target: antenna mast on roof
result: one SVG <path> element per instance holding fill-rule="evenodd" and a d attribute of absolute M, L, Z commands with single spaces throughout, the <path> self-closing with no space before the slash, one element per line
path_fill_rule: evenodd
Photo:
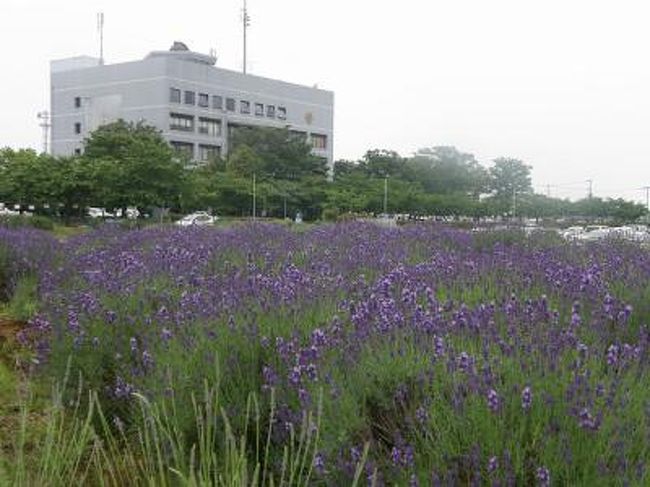
<path fill-rule="evenodd" d="M 105 13 L 101 12 L 97 14 L 97 26 L 99 34 L 99 49 L 100 51 L 99 64 L 102 65 L 104 64 L 103 43 L 104 20 L 104 14 Z"/>
<path fill-rule="evenodd" d="M 247 29 L 250 25 L 250 17 L 248 14 L 247 5 L 247 1 L 243 0 L 243 16 L 242 14 L 243 22 L 243 73 L 246 74 L 247 70 Z"/>

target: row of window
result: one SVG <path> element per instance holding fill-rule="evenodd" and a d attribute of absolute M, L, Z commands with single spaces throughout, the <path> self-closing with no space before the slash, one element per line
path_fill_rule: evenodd
<path fill-rule="evenodd" d="M 191 115 L 175 113 L 170 113 L 170 129 L 179 131 L 194 132 L 195 130 L 195 117 Z M 217 137 L 221 136 L 221 120 L 204 117 L 198 117 L 198 133 L 208 135 L 213 137 Z"/>
<path fill-rule="evenodd" d="M 198 147 L 197 159 L 203 162 L 219 158 L 221 153 L 221 148 L 215 145 L 199 144 Z M 190 159 L 194 159 L 194 144 L 188 142 L 174 141 L 170 141 L 170 143 L 176 152 Z"/>
<path fill-rule="evenodd" d="M 198 93 L 198 100 L 195 92 L 186 90 L 182 92 L 180 89 L 171 87 L 170 90 L 170 96 L 169 98 L 171 103 L 190 105 L 194 106 L 198 104 L 198 107 L 224 110 L 224 98 L 219 95 L 211 95 L 204 93 Z M 252 106 L 255 116 L 264 117 L 282 120 L 286 120 L 287 112 L 285 106 L 266 105 L 256 102 Z M 239 110 L 241 114 L 251 114 L 251 102 L 247 100 L 239 100 Z M 227 97 L 225 100 L 225 111 L 236 112 L 236 99 Z"/>
<path fill-rule="evenodd" d="M 195 117 L 191 115 L 176 113 L 170 113 L 170 129 L 180 131 L 191 132 L 195 132 Z M 222 134 L 222 123 L 220 119 L 215 119 L 204 117 L 198 117 L 198 133 L 214 137 L 220 137 Z M 323 150 L 327 148 L 327 135 L 311 133 L 311 140 L 312 148 Z M 82 131 L 82 124 L 79 122 L 74 122 L 74 134 L 80 135 Z M 306 138 L 308 133 L 292 131 L 293 135 L 300 135 Z"/>
<path fill-rule="evenodd" d="M 290 134 L 296 137 L 300 137 L 302 139 L 306 142 L 311 143 L 312 149 L 325 150 L 327 147 L 327 136 L 323 134 L 319 134 L 313 133 L 308 137 L 307 132 L 301 131 L 291 130 Z"/>

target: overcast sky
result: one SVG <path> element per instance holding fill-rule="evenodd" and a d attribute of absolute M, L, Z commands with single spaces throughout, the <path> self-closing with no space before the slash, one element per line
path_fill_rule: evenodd
<path fill-rule="evenodd" d="M 645 200 L 641 186 L 650 185 L 650 31 L 648 24 L 650 8 L 644 1 L 555 0 L 248 0 L 251 25 L 249 32 L 249 72 L 335 91 L 335 158 L 359 159 L 370 148 L 394 149 L 405 156 L 425 146 L 452 145 L 474 154 L 486 166 L 497 156 L 517 157 L 532 165 L 535 190 L 563 197 L 585 196 L 588 179 L 593 179 L 594 195 Z M 219 67 L 241 69 L 241 0 L 0 0 L 0 49 L 2 68 L 0 79 L 0 146 L 41 148 L 41 137 L 35 113 L 49 107 L 49 60 L 83 54 L 98 55 L 96 12 L 105 12 L 105 56 L 108 63 L 142 59 L 150 50 L 168 49 L 174 40 L 185 41 L 193 51 L 208 52 L 213 46 L 217 50 Z"/>

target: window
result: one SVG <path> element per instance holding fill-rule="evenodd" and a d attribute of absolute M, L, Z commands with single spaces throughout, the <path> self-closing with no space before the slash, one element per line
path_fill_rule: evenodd
<path fill-rule="evenodd" d="M 199 92 L 198 103 L 199 107 L 203 107 L 207 108 L 209 105 L 209 98 L 208 94 L 200 93 Z"/>
<path fill-rule="evenodd" d="M 172 103 L 181 103 L 181 90 L 176 88 L 170 88 L 170 100 L 168 100 Z"/>
<path fill-rule="evenodd" d="M 81 149 L 79 148 L 75 148 L 74 150 L 74 154 L 77 155 L 81 155 Z"/>
<path fill-rule="evenodd" d="M 318 134 L 311 134 L 311 138 L 312 148 L 315 149 L 319 149 L 323 150 L 326 149 L 327 145 L 327 137 L 326 135 Z"/>
<path fill-rule="evenodd" d="M 170 113 L 170 129 L 175 130 L 186 131 L 190 132 L 194 131 L 194 117 L 190 115 L 179 114 L 175 113 Z"/>
<path fill-rule="evenodd" d="M 277 118 L 281 120 L 285 120 L 286 118 L 286 108 L 284 107 L 278 107 L 277 110 Z"/>
<path fill-rule="evenodd" d="M 81 124 L 80 122 L 76 122 L 74 125 L 74 133 L 77 134 L 81 134 Z"/>
<path fill-rule="evenodd" d="M 185 91 L 184 94 L 184 103 L 188 105 L 195 105 L 195 92 L 191 91 Z"/>
<path fill-rule="evenodd" d="M 261 103 L 255 103 L 255 115 L 258 116 L 264 116 L 264 105 Z"/>
<path fill-rule="evenodd" d="M 245 100 L 241 100 L 240 103 L 240 112 L 243 114 L 249 114 L 250 112 L 250 102 Z"/>
<path fill-rule="evenodd" d="M 290 135 L 295 138 L 307 142 L 307 132 L 303 131 L 290 130 Z"/>
<path fill-rule="evenodd" d="M 218 159 L 220 156 L 220 147 L 218 146 L 200 144 L 198 150 L 198 159 L 203 162 Z"/>
<path fill-rule="evenodd" d="M 217 95 L 213 95 L 212 98 L 212 108 L 215 109 L 223 109 L 223 100 L 222 96 Z"/>
<path fill-rule="evenodd" d="M 177 154 L 181 156 L 189 159 L 193 158 L 194 147 L 192 143 L 176 141 L 171 141 L 170 143 Z"/>
<path fill-rule="evenodd" d="M 235 100 L 232 98 L 227 98 L 226 101 L 226 109 L 229 111 L 235 111 Z"/>
<path fill-rule="evenodd" d="M 76 108 L 80 108 L 81 106 L 81 97 L 75 97 L 74 100 L 74 107 Z"/>
<path fill-rule="evenodd" d="M 215 137 L 219 137 L 221 134 L 221 120 L 199 117 L 198 132 L 204 134 Z"/>
<path fill-rule="evenodd" d="M 267 105 L 267 108 L 266 113 L 268 118 L 275 118 L 275 106 L 273 105 Z"/>

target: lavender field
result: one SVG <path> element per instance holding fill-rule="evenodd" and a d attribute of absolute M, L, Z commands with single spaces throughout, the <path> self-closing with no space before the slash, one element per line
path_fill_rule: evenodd
<path fill-rule="evenodd" d="M 20 338 L 34 365 L 34 380 L 58 383 L 66 432 L 54 437 L 59 445 L 72 441 L 69 456 L 24 468 L 20 478 L 52 478 L 52 485 L 80 482 L 102 485 L 649 485 L 650 449 L 650 252 L 638 245 L 616 241 L 569 245 L 552 235 L 509 232 L 475 234 L 442 226 L 416 225 L 390 229 L 358 223 L 317 226 L 298 233 L 286 227 L 260 224 L 219 229 L 152 228 L 134 231 L 105 228 L 61 242 L 34 230 L 0 230 L 1 294 L 9 299 L 27 278 L 37 280 L 37 309 Z"/>

